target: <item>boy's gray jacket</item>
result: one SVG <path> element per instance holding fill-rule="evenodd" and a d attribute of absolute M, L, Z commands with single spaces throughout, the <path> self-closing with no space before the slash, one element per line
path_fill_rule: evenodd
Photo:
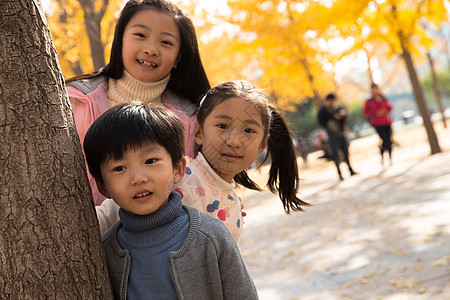
<path fill-rule="evenodd" d="M 221 221 L 198 211 L 194 208 L 182 205 L 188 213 L 190 222 L 188 235 L 182 247 L 177 251 L 169 253 L 169 268 L 172 280 L 179 299 L 211 300 L 226 299 L 258 299 L 256 288 L 245 266 L 237 246 L 228 230 Z M 108 263 L 108 268 L 115 299 L 126 299 L 128 276 L 130 265 L 130 257 L 127 250 L 121 249 L 117 240 L 117 232 L 122 223 L 119 221 L 103 235 L 103 241 Z"/>

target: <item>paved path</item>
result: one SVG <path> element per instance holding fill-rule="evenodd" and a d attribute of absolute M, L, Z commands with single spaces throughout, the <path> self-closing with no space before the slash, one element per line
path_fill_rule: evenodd
<path fill-rule="evenodd" d="M 401 145 L 394 149 L 393 165 L 382 169 L 376 149 L 378 137 L 372 136 L 353 141 L 351 147 L 351 161 L 360 175 L 349 177 L 346 167 L 342 167 L 345 180 L 339 183 L 334 165 L 316 157 L 317 153 L 311 155 L 309 168 L 303 168 L 300 175 L 303 179 L 301 197 L 312 204 L 304 213 L 284 214 L 279 200 L 268 192 L 245 191 L 243 195 L 247 214 L 240 246 L 244 259 L 258 289 L 261 299 L 273 300 L 282 299 L 437 299 L 450 299 L 450 129 L 443 129 L 437 124 L 436 128 L 443 153 L 430 156 L 430 149 L 423 128 L 409 129 L 396 134 L 395 139 Z M 264 171 L 253 175 L 263 178 Z"/>

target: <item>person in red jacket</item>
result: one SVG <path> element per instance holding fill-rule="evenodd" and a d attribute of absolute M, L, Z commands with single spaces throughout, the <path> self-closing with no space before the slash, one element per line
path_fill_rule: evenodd
<path fill-rule="evenodd" d="M 372 95 L 370 99 L 366 100 L 364 107 L 364 115 L 369 118 L 370 124 L 374 127 L 380 138 L 382 142 L 380 149 L 382 164 L 384 163 L 384 153 L 387 152 L 389 156 L 390 163 L 392 163 L 392 147 L 393 143 L 392 138 L 392 121 L 391 114 L 393 107 L 391 102 L 385 98 L 377 84 L 372 83 L 371 88 Z"/>

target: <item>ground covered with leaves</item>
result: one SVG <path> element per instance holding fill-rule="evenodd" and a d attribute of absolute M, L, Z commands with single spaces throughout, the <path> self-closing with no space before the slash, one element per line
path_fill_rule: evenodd
<path fill-rule="evenodd" d="M 301 198 L 312 204 L 304 213 L 284 214 L 280 200 L 268 192 L 242 191 L 247 214 L 240 246 L 245 261 L 258 289 L 261 299 L 449 299 L 450 285 L 450 130 L 437 123 L 435 127 L 443 153 L 432 155 L 423 127 L 404 128 L 394 136 L 397 145 L 393 153 L 393 164 L 382 167 L 377 149 L 378 138 L 374 135 L 353 141 L 351 145 L 351 160 L 359 175 L 350 177 L 344 164 L 342 168 L 345 181 L 339 182 L 334 164 L 319 158 L 319 153 L 310 154 L 307 168 L 300 160 L 302 181 Z M 262 183 L 267 172 L 263 169 L 252 174 Z"/>

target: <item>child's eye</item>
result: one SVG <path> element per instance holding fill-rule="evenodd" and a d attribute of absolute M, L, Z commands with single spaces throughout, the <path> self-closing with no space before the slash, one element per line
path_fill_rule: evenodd
<path fill-rule="evenodd" d="M 226 129 L 229 127 L 227 125 L 223 124 L 218 124 L 217 127 L 221 129 Z"/>
<path fill-rule="evenodd" d="M 142 33 L 135 33 L 134 35 L 141 38 L 145 38 L 145 35 Z"/>
<path fill-rule="evenodd" d="M 173 43 L 169 41 L 162 41 L 162 44 L 169 45 L 169 46 L 173 46 Z"/>
<path fill-rule="evenodd" d="M 113 170 L 115 172 L 120 172 L 126 169 L 125 168 L 124 166 L 116 166 L 118 167 L 114 167 Z"/>
<path fill-rule="evenodd" d="M 255 133 L 256 131 L 250 128 L 246 128 L 244 131 L 247 133 Z"/>
<path fill-rule="evenodd" d="M 158 160 L 154 158 L 150 158 L 152 159 L 147 159 L 145 163 L 146 164 L 152 164 L 156 162 Z"/>

